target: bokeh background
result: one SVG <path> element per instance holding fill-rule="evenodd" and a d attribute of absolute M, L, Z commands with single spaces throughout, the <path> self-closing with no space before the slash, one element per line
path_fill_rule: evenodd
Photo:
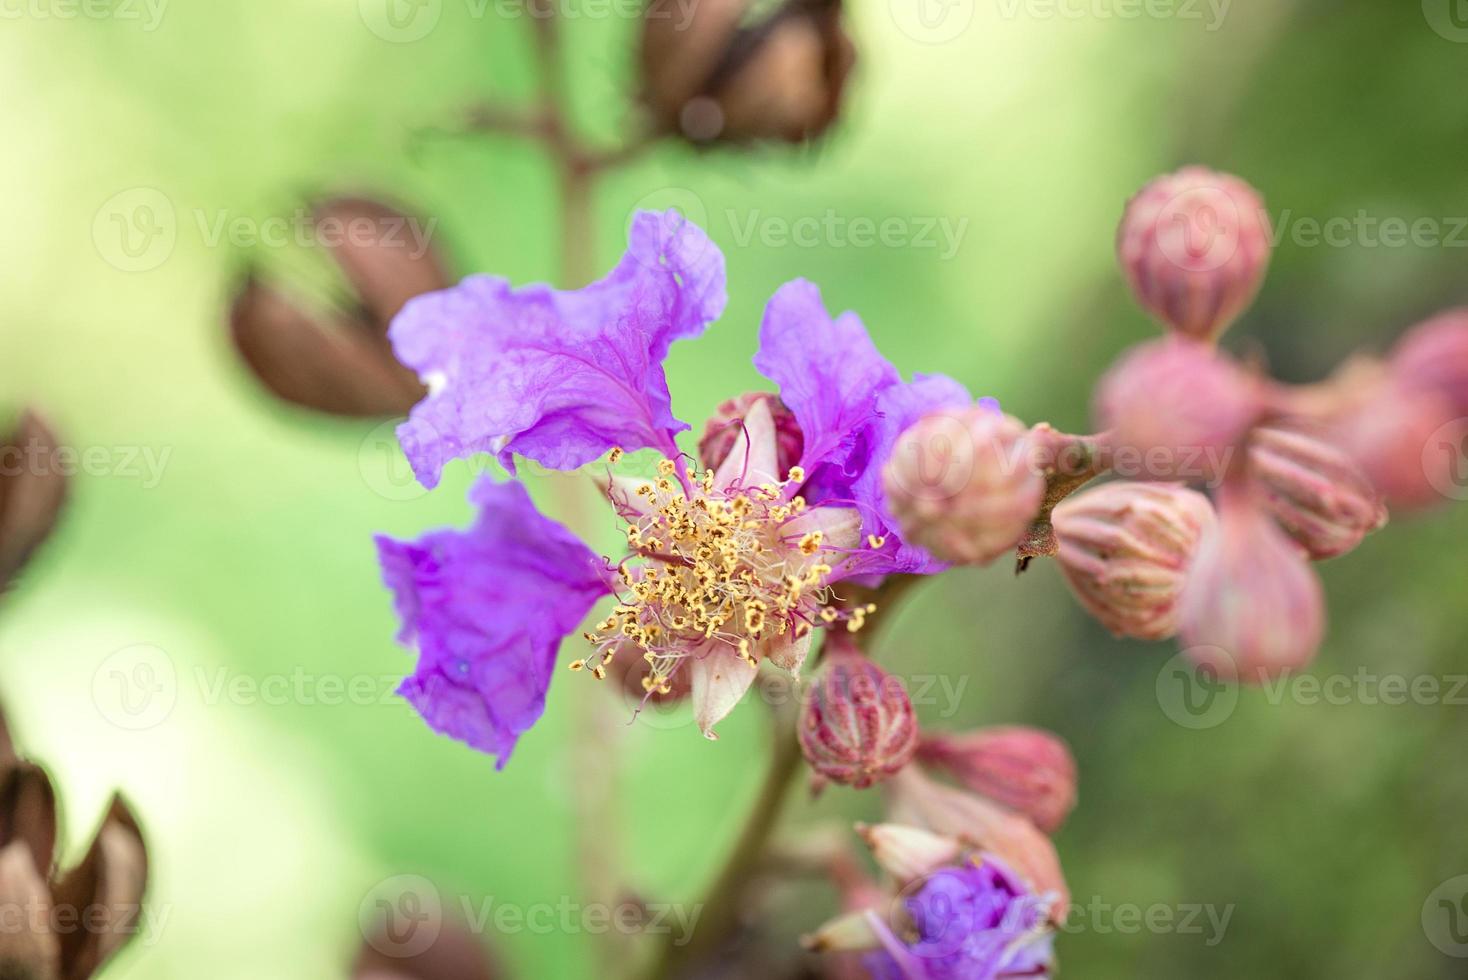
<path fill-rule="evenodd" d="M 62 0 L 6 4 L 0 27 L 0 404 L 43 408 L 72 447 L 106 447 L 114 470 L 78 478 L 63 527 L 0 607 L 0 691 L 24 748 L 52 767 L 67 799 L 67 840 L 79 846 L 113 786 L 125 787 L 150 832 L 159 927 L 117 965 L 115 977 L 309 980 L 341 974 L 358 942 L 358 907 L 383 878 L 421 873 L 448 895 L 518 907 L 573 900 L 577 889 L 569 783 L 579 754 L 599 752 L 624 775 L 621 851 L 647 896 L 691 902 L 732 836 L 765 757 L 764 713 L 736 711 L 712 745 L 679 713 L 636 723 L 606 747 L 571 743 L 571 712 L 589 696 L 569 676 L 557 677 L 548 714 L 505 770 L 429 731 L 389 692 L 409 665 L 378 578 L 369 537 L 467 521 L 465 464 L 432 494 L 415 493 L 381 426 L 307 416 L 270 399 L 235 359 L 223 322 L 230 291 L 246 261 L 312 280 L 322 260 L 298 248 L 242 250 L 211 235 L 220 219 L 259 222 L 324 191 L 367 190 L 413 203 L 462 272 L 490 270 L 524 282 L 557 274 L 553 172 L 535 147 L 451 132 L 464 105 L 531 95 L 530 26 L 507 5 L 441 0 L 435 25 L 417 40 L 383 37 L 373 0 L 104 2 L 83 16 Z M 705 225 L 727 256 L 732 299 L 724 320 L 670 359 L 675 407 L 695 423 L 725 397 L 762 384 L 749 363 L 763 301 L 797 274 L 819 281 L 832 308 L 854 308 L 902 370 L 946 370 L 1026 419 L 1083 429 L 1092 382 L 1119 351 L 1153 333 L 1115 273 L 1111 238 L 1125 198 L 1154 174 L 1194 160 L 1239 173 L 1261 188 L 1285 233 L 1261 301 L 1226 341 L 1292 380 L 1316 379 L 1357 347 L 1380 348 L 1428 311 L 1468 299 L 1467 14 L 1450 0 L 1133 5 L 1124 1 L 954 0 L 918 10 L 907 0 L 859 0 L 848 14 L 862 60 L 842 124 L 816 149 L 728 154 L 665 146 L 604 182 L 595 201 L 598 266 L 611 265 L 634 206 L 679 206 Z M 1233 908 L 1224 936 L 1127 927 L 1109 912 L 1083 912 L 1058 945 L 1067 974 L 1101 980 L 1146 976 L 1443 977 L 1462 975 L 1422 923 L 1430 892 L 1468 869 L 1465 690 L 1451 704 L 1315 703 L 1245 691 L 1224 718 L 1201 730 L 1176 723 L 1159 696 L 1173 648 L 1116 642 L 1080 614 L 1050 565 L 1017 579 L 1007 567 L 955 572 L 918 590 L 879 646 L 889 668 L 964 684 L 954 709 L 925 705 L 930 722 L 1045 724 L 1069 739 L 1081 763 L 1081 806 L 1057 839 L 1079 905 Z M 1454 677 L 1468 672 L 1468 508 L 1396 522 L 1349 558 L 1323 567 L 1333 615 L 1314 674 Z M 587 131 L 610 140 L 628 119 L 637 23 L 612 9 L 568 21 L 574 102 Z M 487 937 L 520 976 L 595 976 L 588 935 L 517 929 Z M 1291 228 L 1360 215 L 1437 222 L 1443 242 L 1392 246 L 1353 231 L 1336 244 L 1312 243 Z M 898 248 L 823 235 L 812 248 L 778 240 L 779 222 L 825 217 L 895 219 L 913 236 Z M 165 253 L 119 258 L 113 215 L 162 196 L 174 231 Z M 880 795 L 840 792 L 791 808 L 796 821 L 877 816 Z M 114 688 L 142 665 L 162 668 L 162 692 L 142 716 L 120 715 Z M 791 935 L 818 922 L 830 895 L 815 889 L 783 917 Z M 962 230 L 955 248 L 916 238 L 933 222 Z M 122 465 L 128 451 L 162 462 L 160 472 Z M 371 693 L 341 700 L 336 680 Z"/>

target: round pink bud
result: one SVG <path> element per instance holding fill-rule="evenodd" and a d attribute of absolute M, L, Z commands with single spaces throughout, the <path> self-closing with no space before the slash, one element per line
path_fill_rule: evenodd
<path fill-rule="evenodd" d="M 1117 252 L 1123 270 L 1139 303 L 1168 327 L 1195 340 L 1212 342 L 1252 304 L 1264 279 L 1271 256 L 1272 240 L 1263 202 L 1257 191 L 1240 178 L 1199 167 L 1190 167 L 1152 181 L 1129 202 L 1118 231 Z"/>
<path fill-rule="evenodd" d="M 901 434 L 883 473 L 886 498 L 906 542 L 920 546 L 940 560 L 968 564 L 985 564 L 1014 549 L 1041 507 L 1046 484 L 1044 476 L 1033 463 L 1025 425 L 989 405 L 981 404 L 966 409 L 928 415 Z"/>
<path fill-rule="evenodd" d="M 1468 416 L 1468 307 L 1445 312 L 1410 330 L 1398 344 L 1391 359 L 1392 374 L 1404 388 L 1439 392 L 1451 401 L 1453 413 Z"/>
<path fill-rule="evenodd" d="M 1297 428 L 1268 426 L 1255 429 L 1249 441 L 1249 471 L 1258 486 L 1262 500 L 1282 529 L 1316 561 L 1342 556 L 1357 547 L 1367 534 L 1386 524 L 1387 513 L 1379 494 L 1347 452 L 1330 442 Z"/>
<path fill-rule="evenodd" d="M 1177 604 L 1202 535 L 1216 523 L 1212 504 L 1204 495 L 1180 485 L 1118 481 L 1076 495 L 1059 504 L 1053 514 L 1060 568 L 1081 604 L 1113 634 L 1145 640 L 1162 640 L 1177 633 Z"/>
<path fill-rule="evenodd" d="M 799 719 L 799 737 L 804 757 L 818 775 L 837 783 L 862 789 L 901 770 L 911 759 L 917 746 L 918 728 L 913 707 L 903 684 L 858 652 L 842 647 L 827 654 L 827 663 L 806 694 Z"/>
<path fill-rule="evenodd" d="M 918 759 L 943 769 L 963 786 L 1028 817 L 1044 832 L 1053 834 L 1063 823 L 1076 803 L 1077 773 L 1075 761 L 1066 743 L 1051 732 L 1027 727 L 989 727 L 962 733 L 945 733 L 921 740 Z"/>
<path fill-rule="evenodd" d="M 1464 435 L 1453 425 L 1455 413 L 1449 397 L 1440 390 L 1408 387 L 1398 378 L 1381 385 L 1378 391 L 1339 424 L 1339 442 L 1359 465 L 1368 480 L 1391 506 L 1404 509 L 1424 508 L 1451 498 L 1459 499 L 1468 480 L 1462 472 L 1465 450 L 1458 440 Z"/>
<path fill-rule="evenodd" d="M 1179 618 L 1180 634 L 1187 653 L 1198 663 L 1214 668 L 1218 676 L 1259 683 L 1302 668 L 1314 657 L 1323 639 L 1325 613 L 1322 587 L 1300 546 L 1288 538 L 1253 495 L 1236 487 L 1226 487 L 1220 501 L 1218 524 L 1205 534 L 1181 598 Z"/>
<path fill-rule="evenodd" d="M 699 443 L 700 460 L 707 469 L 715 470 L 725 460 L 738 441 L 745 438 L 743 421 L 753 407 L 762 401 L 767 403 L 774 420 L 777 445 L 777 463 L 782 476 L 799 463 L 803 449 L 803 433 L 793 413 L 776 394 L 765 392 L 751 392 L 723 402 L 706 424 L 704 433 Z"/>
<path fill-rule="evenodd" d="M 1124 477 L 1149 480 L 1217 483 L 1226 471 L 1241 438 L 1262 412 L 1263 398 L 1259 380 L 1210 347 L 1179 339 L 1163 339 L 1135 347 L 1104 376 L 1097 389 L 1095 413 L 1101 426 L 1109 431 L 1107 442 L 1113 454 L 1113 471 Z"/>

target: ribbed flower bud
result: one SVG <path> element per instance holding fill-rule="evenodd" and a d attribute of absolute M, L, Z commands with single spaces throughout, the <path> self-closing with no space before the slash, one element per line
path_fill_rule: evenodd
<path fill-rule="evenodd" d="M 1325 614 L 1322 586 L 1300 546 L 1286 536 L 1254 495 L 1236 486 L 1226 486 L 1220 498 L 1218 525 L 1205 534 L 1180 602 L 1180 635 L 1186 651 L 1196 662 L 1213 668 L 1219 676 L 1258 683 L 1303 668 L 1315 655 L 1323 638 Z"/>
<path fill-rule="evenodd" d="M 941 560 L 969 564 L 985 564 L 1012 550 L 1040 509 L 1046 480 L 1031 458 L 1025 425 L 989 405 L 981 404 L 966 409 L 928 415 L 901 434 L 883 473 L 886 500 L 898 522 L 905 541 L 920 546 Z"/>
<path fill-rule="evenodd" d="M 862 789 L 897 772 L 910 761 L 917 746 L 918 729 L 913 707 L 903 684 L 858 652 L 842 647 L 827 654 L 827 662 L 806 694 L 799 719 L 799 737 L 804 757 L 818 775 L 837 783 Z"/>
<path fill-rule="evenodd" d="M 1059 547 L 1057 557 L 1062 572 L 1081 604 L 1112 633 L 1143 640 L 1161 640 L 1173 635 L 1177 628 L 1177 605 L 1201 537 L 1216 522 L 1212 505 L 1205 496 L 1180 485 L 1118 481 L 1072 496 L 1057 506 L 1052 516 Z"/>
<path fill-rule="evenodd" d="M 1251 304 L 1265 277 L 1273 245 L 1262 199 L 1253 187 L 1237 177 L 1194 166 L 1151 181 L 1128 205 L 1118 231 L 1117 252 L 1123 270 L 1139 303 L 1168 327 L 1195 340 L 1214 341 Z"/>
<path fill-rule="evenodd" d="M 922 739 L 917 755 L 922 762 L 940 767 L 965 787 L 1030 818 L 1042 830 L 1053 835 L 1076 805 L 1077 773 L 1075 761 L 1066 743 L 1051 732 L 1033 728 L 1000 726 L 959 733 L 943 733 Z"/>
<path fill-rule="evenodd" d="M 840 110 L 845 83 L 855 60 L 854 48 L 844 29 L 839 0 L 787 0 L 770 13 L 752 21 L 748 16 L 753 6 L 750 0 L 704 0 L 688 5 L 675 0 L 655 0 L 646 7 L 642 48 L 643 100 L 659 127 L 696 143 L 778 140 L 796 143 L 817 137 L 835 120 Z"/>
<path fill-rule="evenodd" d="M 1203 345 L 1177 339 L 1166 339 L 1137 346 L 1109 371 L 1098 385 L 1095 412 L 1101 426 L 1109 430 L 1115 473 L 1132 479 L 1217 483 L 1226 470 L 1238 441 L 1259 416 L 1262 400 L 1259 382 L 1232 361 Z"/>
<path fill-rule="evenodd" d="M 1410 330 L 1398 344 L 1391 358 L 1392 373 L 1401 386 L 1409 390 L 1427 390 L 1441 393 L 1448 398 L 1456 415 L 1468 415 L 1468 307 L 1445 312 Z"/>
<path fill-rule="evenodd" d="M 1367 534 L 1383 526 L 1388 517 L 1380 496 L 1348 453 L 1331 442 L 1299 429 L 1272 426 L 1256 428 L 1249 439 L 1249 472 L 1257 484 L 1263 500 L 1279 525 L 1316 561 L 1341 556 L 1354 549 Z"/>
<path fill-rule="evenodd" d="M 746 439 L 743 421 L 756 404 L 763 402 L 768 405 L 775 424 L 778 468 L 781 476 L 789 472 L 790 468 L 799 462 L 803 448 L 803 434 L 793 413 L 776 394 L 765 392 L 750 392 L 724 402 L 707 422 L 699 446 L 700 460 L 707 469 L 716 470 L 740 440 Z"/>

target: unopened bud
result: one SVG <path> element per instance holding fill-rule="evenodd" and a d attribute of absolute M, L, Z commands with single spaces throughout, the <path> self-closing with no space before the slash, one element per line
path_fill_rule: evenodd
<path fill-rule="evenodd" d="M 1036 728 L 1003 726 L 978 729 L 963 733 L 945 733 L 922 739 L 917 756 L 923 762 L 940 767 L 965 787 L 1030 818 L 1042 830 L 1052 835 L 1063 823 L 1076 803 L 1077 773 L 1075 761 L 1066 743 L 1054 734 Z"/>
<path fill-rule="evenodd" d="M 1180 339 L 1163 339 L 1136 347 L 1108 372 L 1098 386 L 1095 410 L 1100 424 L 1107 429 L 1118 474 L 1147 480 L 1216 482 L 1221 479 L 1242 435 L 1259 418 L 1262 402 L 1259 382 L 1232 361 L 1203 345 Z"/>
<path fill-rule="evenodd" d="M 1354 549 L 1366 535 L 1384 525 L 1388 516 L 1378 493 L 1346 451 L 1320 437 L 1296 428 L 1258 427 L 1249 438 L 1249 472 L 1258 485 L 1264 503 L 1284 531 L 1305 549 L 1313 560 L 1323 560 L 1343 555 Z"/>
<path fill-rule="evenodd" d="M 855 59 L 854 48 L 844 29 L 839 0 L 787 0 L 763 19 L 746 22 L 752 7 L 750 0 L 704 0 L 688 6 L 673 0 L 654 0 L 645 11 L 642 50 L 643 99 L 659 127 L 696 143 L 780 140 L 795 143 L 818 137 L 838 116 L 847 78 Z"/>
<path fill-rule="evenodd" d="M 1452 440 L 1444 440 L 1444 428 L 1456 418 L 1450 397 L 1442 391 L 1423 387 L 1409 387 L 1396 377 L 1383 382 L 1377 391 L 1337 425 L 1336 439 L 1360 467 L 1369 482 L 1393 508 L 1418 509 L 1442 502 L 1448 493 L 1455 497 L 1468 479 L 1461 473 L 1465 448 Z"/>
<path fill-rule="evenodd" d="M 778 475 L 782 476 L 800 461 L 803 445 L 803 434 L 793 412 L 775 394 L 764 392 L 751 392 L 723 402 L 706 424 L 704 433 L 699 443 L 699 455 L 704 467 L 716 471 L 739 441 L 747 438 L 744 423 L 745 418 L 756 404 L 763 402 L 769 407 L 775 428 Z"/>
<path fill-rule="evenodd" d="M 963 850 L 961 842 L 956 839 L 919 828 L 895 823 L 885 823 L 876 825 L 858 825 L 857 831 L 870 849 L 877 864 L 903 886 L 910 882 L 927 876 L 942 867 L 958 860 Z"/>
<path fill-rule="evenodd" d="M 0 592 L 4 591 L 36 550 L 49 536 L 55 526 L 67 496 L 67 478 L 57 459 L 59 448 L 56 436 L 44 420 L 33 411 L 22 412 L 13 430 L 0 438 Z"/>
<path fill-rule="evenodd" d="M 1265 277 L 1273 245 L 1262 199 L 1252 186 L 1238 178 L 1196 166 L 1153 180 L 1130 201 L 1118 230 L 1117 250 L 1120 263 L 1139 303 L 1168 327 L 1195 340 L 1212 342 L 1250 306 Z"/>
<path fill-rule="evenodd" d="M 912 758 L 917 743 L 918 729 L 913 707 L 903 684 L 856 651 L 840 648 L 827 654 L 827 663 L 808 691 L 803 702 L 799 724 L 800 741 L 804 757 L 819 776 L 844 785 L 862 789 L 901 770 Z"/>
<path fill-rule="evenodd" d="M 929 415 L 902 433 L 882 474 L 887 501 L 898 522 L 905 541 L 923 548 L 942 561 L 970 564 L 985 564 L 1012 550 L 1036 516 L 1043 499 L 1046 478 L 1032 462 L 1026 426 L 989 405 L 979 404 L 967 409 Z"/>
<path fill-rule="evenodd" d="M 1315 655 L 1323 639 L 1325 615 L 1323 589 L 1302 548 L 1285 535 L 1255 495 L 1241 488 L 1226 485 L 1220 497 L 1218 525 L 1205 534 L 1180 603 L 1180 635 L 1186 651 L 1196 662 L 1213 668 L 1219 676 L 1250 682 L 1262 682 L 1303 668 Z"/>
<path fill-rule="evenodd" d="M 1173 635 L 1177 628 L 1177 605 L 1201 537 L 1216 522 L 1211 502 L 1203 495 L 1180 485 L 1118 481 L 1075 495 L 1057 506 L 1052 517 L 1060 547 L 1057 557 L 1064 576 L 1082 605 L 1114 634 L 1145 640 L 1161 640 Z"/>
<path fill-rule="evenodd" d="M 1454 415 L 1468 415 L 1468 307 L 1445 312 L 1410 330 L 1398 344 L 1391 357 L 1391 372 L 1402 388 L 1439 392 L 1449 400 Z"/>

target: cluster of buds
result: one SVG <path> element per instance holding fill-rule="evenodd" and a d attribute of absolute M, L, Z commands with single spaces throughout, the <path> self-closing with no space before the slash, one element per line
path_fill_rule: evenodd
<path fill-rule="evenodd" d="M 1257 295 L 1271 259 L 1269 226 L 1260 195 L 1241 179 L 1194 167 L 1152 182 L 1127 206 L 1117 238 L 1119 261 L 1139 303 L 1165 325 L 1169 335 L 1129 351 L 1097 384 L 1097 436 L 1061 437 L 1042 424 L 1029 431 L 1003 417 L 924 418 L 904 434 L 901 445 L 923 450 L 895 455 L 886 475 L 889 502 L 906 535 L 941 560 L 986 563 L 1020 538 L 1019 556 L 1054 555 L 1080 603 L 1117 635 L 1155 641 L 1178 635 L 1195 658 L 1228 676 L 1257 681 L 1303 667 L 1313 658 L 1324 634 L 1324 592 L 1310 563 L 1345 556 L 1388 520 L 1386 506 L 1414 509 L 1448 497 L 1468 498 L 1468 309 L 1445 313 L 1412 330 L 1386 359 L 1354 357 L 1325 383 L 1300 388 L 1278 382 L 1220 352 L 1215 343 Z M 1086 466 L 1078 473 L 1012 465 L 1023 442 L 1054 444 L 1069 439 L 1084 451 Z M 1109 471 L 1126 478 L 1065 499 L 1093 476 Z M 955 448 L 943 465 L 932 465 L 938 444 Z M 1213 502 L 1187 484 L 1214 489 Z"/>
<path fill-rule="evenodd" d="M 33 411 L 22 412 L 11 433 L 0 438 L 0 594 L 8 589 L 35 551 L 49 536 L 56 524 L 67 496 L 67 476 L 54 464 L 60 446 L 50 426 Z"/>
<path fill-rule="evenodd" d="M 307 310 L 284 291 L 252 271 L 237 291 L 228 318 L 235 348 L 258 380 L 274 395 L 299 407 L 340 416 L 369 418 L 403 415 L 426 394 L 415 374 L 397 361 L 387 340 L 388 324 L 410 298 L 451 285 L 442 256 L 421 234 L 419 225 L 391 206 L 366 198 L 338 198 L 318 204 L 312 211 L 316 240 L 324 244 L 355 295 L 343 310 L 321 315 Z"/>
<path fill-rule="evenodd" d="M 854 47 L 843 27 L 840 0 L 786 0 L 772 11 L 754 20 L 752 0 L 702 0 L 690 6 L 670 0 L 653 0 L 644 13 L 642 48 L 642 100 L 659 133 L 674 134 L 696 144 L 778 141 L 798 143 L 818 137 L 836 120 L 855 57 Z"/>
<path fill-rule="evenodd" d="M 114 797 L 101 825 L 80 863 L 65 872 L 57 866 L 58 802 L 51 781 L 43 769 L 17 755 L 3 720 L 0 716 L 0 908 L 6 909 L 6 927 L 0 939 L 0 976 L 46 980 L 83 980 L 97 975 L 137 930 L 148 873 L 146 849 L 136 821 L 122 799 Z"/>

